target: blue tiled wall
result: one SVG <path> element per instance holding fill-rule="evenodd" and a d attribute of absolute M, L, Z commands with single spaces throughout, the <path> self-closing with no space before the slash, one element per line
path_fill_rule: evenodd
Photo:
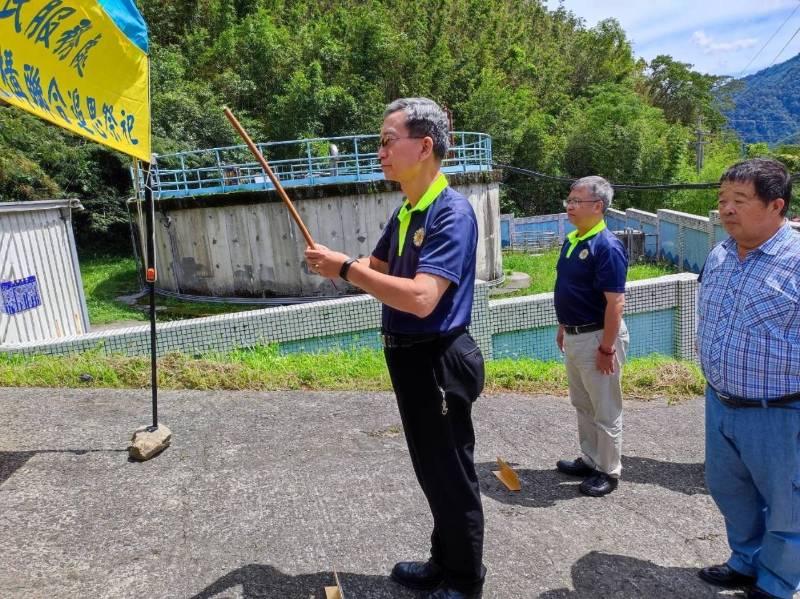
<path fill-rule="evenodd" d="M 652 259 L 659 257 L 684 270 L 697 273 L 704 263 L 709 247 L 709 233 L 697 227 L 697 216 L 681 213 L 671 213 L 695 222 L 687 225 L 677 223 L 672 216 L 667 220 L 661 219 L 660 214 L 644 218 L 640 212 L 635 210 L 624 213 L 611 210 L 606 216 L 608 227 L 613 230 L 631 228 L 645 232 L 645 255 Z M 501 238 L 503 247 L 509 247 L 512 230 L 516 232 L 550 232 L 558 234 L 559 215 L 540 216 L 541 222 L 525 222 L 526 219 L 508 219 L 501 222 Z M 715 224 L 713 228 L 714 239 L 711 246 L 728 237 L 721 225 Z M 566 219 L 563 223 L 564 235 L 575 229 Z M 656 225 L 656 218 L 660 224 Z"/>
<path fill-rule="evenodd" d="M 378 329 L 344 334 L 315 337 L 299 340 L 279 343 L 278 348 L 279 353 L 283 355 L 297 353 L 323 353 L 338 350 L 373 349 L 380 349 L 382 345 Z"/>
<path fill-rule="evenodd" d="M 633 314 L 624 316 L 631 338 L 628 357 L 637 357 L 655 354 L 673 356 L 675 351 L 675 322 L 676 314 L 674 308 L 652 312 Z M 500 333 L 492 336 L 493 359 L 512 358 L 528 358 L 540 360 L 563 361 L 562 356 L 556 345 L 555 340 L 557 329 L 556 325 L 538 328 Z"/>
<path fill-rule="evenodd" d="M 540 328 L 508 332 L 492 335 L 492 354 L 494 359 L 511 358 L 533 358 L 543 360 L 561 360 L 562 356 L 556 345 L 555 341 L 557 326 L 548 326 Z"/>
<path fill-rule="evenodd" d="M 623 230 L 626 228 L 626 219 L 613 215 L 606 215 L 606 221 L 608 228 L 612 230 L 612 231 Z"/>
<path fill-rule="evenodd" d="M 714 225 L 714 239 L 713 246 L 727 238 L 728 236 L 722 225 Z"/>
<path fill-rule="evenodd" d="M 684 250 L 683 261 L 683 269 L 690 272 L 698 273 L 704 263 L 709 251 L 709 241 L 707 232 L 686 228 L 685 227 L 683 245 Z"/>
<path fill-rule="evenodd" d="M 625 320 L 630 333 L 629 356 L 636 357 L 657 354 L 673 356 L 675 351 L 675 322 L 676 314 L 675 309 L 667 309 L 658 311 L 626 315 Z"/>
<path fill-rule="evenodd" d="M 679 266 L 679 226 L 676 224 L 662 221 L 660 224 L 660 234 L 659 241 L 661 257 L 667 262 L 674 264 L 675 266 Z"/>
<path fill-rule="evenodd" d="M 557 217 L 554 220 L 542 222 L 538 222 L 520 223 L 515 225 L 515 234 L 522 233 L 538 233 L 551 232 L 558 236 L 559 230 Z"/>
<path fill-rule="evenodd" d="M 657 226 L 647 223 L 643 223 L 638 229 L 645 233 L 645 255 L 651 258 L 656 258 L 658 254 L 658 249 Z"/>

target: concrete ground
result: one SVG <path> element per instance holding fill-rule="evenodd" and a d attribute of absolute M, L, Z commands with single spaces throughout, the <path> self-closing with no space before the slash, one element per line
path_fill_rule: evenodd
<path fill-rule="evenodd" d="M 413 475 L 391 393 L 279 392 L 162 392 L 159 404 L 160 419 L 173 430 L 173 446 L 148 463 L 129 463 L 125 448 L 132 432 L 150 419 L 149 391 L 0 389 L 0 596 L 4 598 L 100 597 L 324 599 L 323 586 L 333 584 L 333 569 L 340 573 L 346 598 L 416 598 L 386 577 L 395 560 L 426 558 L 431 519 Z M 485 599 L 548 599 L 716 597 L 722 594 L 696 577 L 696 568 L 727 559 L 723 521 L 705 489 L 703 479 L 703 406 L 700 398 L 673 407 L 661 402 L 627 402 L 623 478 L 618 491 L 600 500 L 579 495 L 577 481 L 553 471 L 556 459 L 576 456 L 575 416 L 566 398 L 490 395 L 476 402 L 477 456 L 487 522 L 485 560 L 488 571 Z M 497 455 L 516 466 L 523 486 L 521 493 L 508 493 L 491 473 Z"/>

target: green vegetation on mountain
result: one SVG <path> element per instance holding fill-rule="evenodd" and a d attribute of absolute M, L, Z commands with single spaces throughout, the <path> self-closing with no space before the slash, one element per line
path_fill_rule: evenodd
<path fill-rule="evenodd" d="M 737 143 L 721 132 L 724 121 L 713 98 L 722 79 L 697 73 L 688 65 L 660 55 L 649 64 L 633 56 L 630 41 L 616 20 L 605 20 L 591 29 L 563 7 L 550 12 L 539 0 L 146 0 L 136 0 L 150 28 L 154 151 L 160 153 L 240 143 L 220 109 L 228 104 L 257 140 L 274 140 L 378 132 L 385 104 L 399 96 L 425 95 L 450 108 L 456 129 L 491 133 L 496 162 L 566 177 L 601 174 L 616 182 L 662 182 L 717 179 L 722 168 L 739 157 L 729 150 Z M 80 244 L 129 245 L 124 199 L 131 194 L 127 158 L 41 122 L 12 107 L 0 106 L 0 201 L 76 196 L 88 208 L 77 223 Z M 507 174 L 503 188 L 503 210 L 525 215 L 561 211 L 564 183 Z M 618 193 L 617 206 L 649 208 L 696 205 L 694 192 Z M 693 128 L 701 114 L 712 142 L 705 147 L 708 168 L 701 175 L 694 172 Z"/>
<path fill-rule="evenodd" d="M 800 144 L 800 53 L 791 59 L 739 80 L 733 81 L 727 86 L 731 107 L 725 112 L 731 126 L 746 143 L 765 142 L 771 144 Z"/>

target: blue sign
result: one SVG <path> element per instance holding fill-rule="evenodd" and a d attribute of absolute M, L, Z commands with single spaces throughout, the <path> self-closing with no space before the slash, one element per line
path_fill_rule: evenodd
<path fill-rule="evenodd" d="M 34 275 L 25 278 L 12 281 L 4 281 L 0 282 L 0 295 L 3 312 L 11 315 L 38 307 L 41 303 L 36 276 Z"/>

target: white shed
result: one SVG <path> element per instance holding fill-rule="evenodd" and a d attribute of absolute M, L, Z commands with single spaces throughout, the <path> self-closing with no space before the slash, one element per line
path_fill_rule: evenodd
<path fill-rule="evenodd" d="M 72 227 L 72 211 L 84 209 L 78 200 L 65 199 L 19 202 L 0 202 L 0 346 L 27 342 L 61 338 L 89 332 L 89 322 Z"/>

